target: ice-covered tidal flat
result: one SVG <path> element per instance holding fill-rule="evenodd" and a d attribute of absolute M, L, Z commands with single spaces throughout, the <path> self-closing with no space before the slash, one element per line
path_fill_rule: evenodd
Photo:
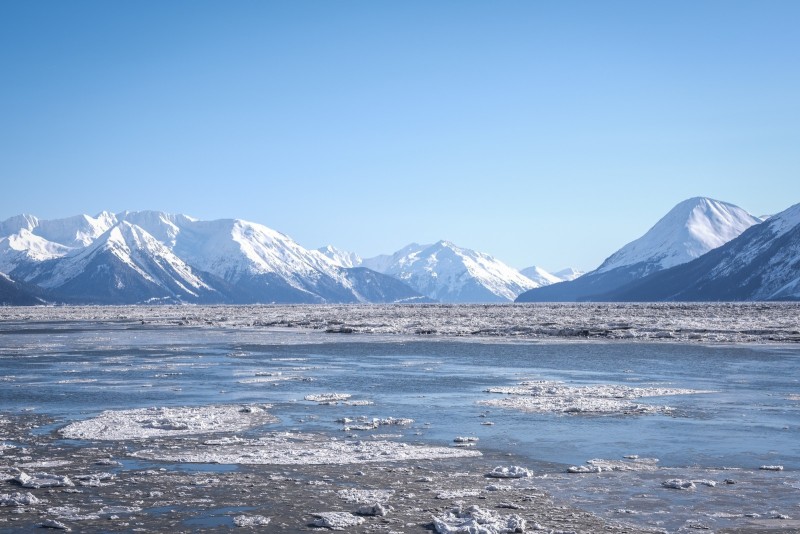
<path fill-rule="evenodd" d="M 527 339 L 602 339 L 740 343 L 753 342 L 789 343 L 800 342 L 800 303 L 573 303 L 558 304 L 448 305 L 309 305 L 221 306 L 133 306 L 35 307 L 3 308 L 0 317 L 4 321 L 71 321 L 136 322 L 154 325 L 209 326 L 236 328 L 288 327 L 324 331 L 329 333 L 394 334 L 421 336 L 493 337 Z"/>
<path fill-rule="evenodd" d="M 36 527 L 90 531 L 256 529 L 279 532 L 608 532 L 794 532 L 800 530 L 800 346 L 795 346 L 797 308 L 778 305 L 555 306 L 336 306 L 0 309 L 0 532 L 15 532 Z"/>

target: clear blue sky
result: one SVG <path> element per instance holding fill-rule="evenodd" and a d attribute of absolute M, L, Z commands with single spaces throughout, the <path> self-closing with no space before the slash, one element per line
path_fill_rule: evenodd
<path fill-rule="evenodd" d="M 732 202 L 756 214 L 774 213 L 800 201 L 800 3 L 792 1 L 419 1 L 71 1 L 4 0 L 0 12 L 0 219 L 24 212 L 48 218 L 103 211 L 151 209 L 190 214 L 200 218 L 238 217 L 260 222 L 290 235 L 307 248 L 329 244 L 368 256 L 395 250 L 408 243 L 444 239 L 492 254 L 518 268 L 534 264 L 553 270 L 569 265 L 591 269 L 620 246 L 642 234 L 677 202 L 698 194 Z"/>

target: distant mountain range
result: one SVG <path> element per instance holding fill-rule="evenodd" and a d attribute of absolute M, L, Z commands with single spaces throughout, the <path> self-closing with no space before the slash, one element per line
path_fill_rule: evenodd
<path fill-rule="evenodd" d="M 684 300 L 755 300 L 800 299 L 800 204 L 763 221 L 734 205 L 706 198 L 692 198 L 677 205 L 644 235 L 608 257 L 597 269 L 585 274 L 570 268 L 552 274 L 535 266 L 518 271 L 489 255 L 442 241 L 428 245 L 411 244 L 394 253 L 368 258 L 330 246 L 315 250 L 305 249 L 289 237 L 260 224 L 237 219 L 202 221 L 191 217 L 151 211 L 108 213 L 45 221 L 30 215 L 19 215 L 0 222 L 0 304 L 84 303 L 101 304 L 171 303 L 351 303 L 502 302 Z"/>
<path fill-rule="evenodd" d="M 306 250 L 287 236 L 261 225 L 240 220 L 200 221 L 186 216 L 152 212 L 126 212 L 115 215 L 103 212 L 97 217 L 82 216 L 52 221 L 41 221 L 31 216 L 16 216 L 0 224 L 0 271 L 8 274 L 25 296 L 3 290 L 3 302 L 29 304 L 31 296 L 52 302 L 118 304 L 165 302 L 218 303 L 428 302 L 427 298 L 394 278 L 360 268 L 349 269 L 340 267 L 318 252 Z M 19 282 L 35 287 L 40 295 L 28 295 Z"/>

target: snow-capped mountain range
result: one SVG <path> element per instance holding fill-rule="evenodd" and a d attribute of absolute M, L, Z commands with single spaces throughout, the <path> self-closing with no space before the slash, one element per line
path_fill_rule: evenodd
<path fill-rule="evenodd" d="M 524 293 L 516 300 L 523 302 L 601 300 L 613 290 L 662 270 L 691 261 L 730 241 L 752 226 L 762 221 L 735 205 L 703 197 L 695 197 L 679 203 L 641 237 L 626 245 L 606 259 L 597 269 L 572 281 L 555 284 Z"/>
<path fill-rule="evenodd" d="M 14 217 L 0 224 L 0 270 L 15 280 L 42 288 L 54 301 L 104 303 L 173 302 L 222 302 L 245 303 L 291 302 L 401 302 L 428 301 L 424 297 L 396 279 L 362 269 L 341 268 L 318 251 L 307 250 L 285 235 L 259 224 L 241 220 L 200 221 L 187 216 L 145 212 L 102 213 L 97 217 L 81 216 L 45 222 L 28 215 Z"/>
<path fill-rule="evenodd" d="M 438 301 L 447 302 L 512 302 L 521 292 L 541 285 L 488 254 L 459 247 L 448 241 L 440 241 L 431 245 L 422 245 L 412 244 L 389 256 L 381 256 L 361 261 L 363 266 L 394 277 L 406 283 L 420 293 Z"/>
<path fill-rule="evenodd" d="M 30 215 L 18 215 L 0 223 L 0 304 L 32 304 L 49 302 L 115 304 L 166 302 L 213 303 L 505 302 L 605 300 L 723 300 L 800 299 L 800 204 L 764 221 L 731 204 L 700 197 L 681 202 L 642 236 L 608 257 L 597 269 L 586 274 L 568 268 L 553 274 L 534 266 L 520 272 L 489 255 L 442 241 L 429 245 L 412 244 L 392 254 L 368 258 L 330 246 L 315 250 L 305 249 L 288 236 L 259 224 L 239 219 L 203 221 L 186 216 L 147 211 L 85 215 L 44 221 Z"/>

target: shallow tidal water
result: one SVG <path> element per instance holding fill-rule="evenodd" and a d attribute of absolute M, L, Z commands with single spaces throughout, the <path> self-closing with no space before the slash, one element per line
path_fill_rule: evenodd
<path fill-rule="evenodd" d="M 800 519 L 800 347 L 788 345 L 716 345 L 614 341 L 530 341 L 331 334 L 301 330 L 137 325 L 127 322 L 0 323 L 0 412 L 48 415 L 55 421 L 32 432 L 52 434 L 70 422 L 97 416 L 101 411 L 151 407 L 268 403 L 278 422 L 263 429 L 322 433 L 342 439 L 384 434 L 393 440 L 451 447 L 456 436 L 478 438 L 474 448 L 493 456 L 512 455 L 535 472 L 531 483 L 560 500 L 606 518 L 667 530 L 736 528 L 755 520 Z M 559 382 L 572 387 L 604 385 L 689 389 L 698 393 L 638 398 L 634 402 L 671 408 L 646 414 L 528 411 L 485 404 L 506 395 L 485 391 L 490 388 L 511 387 L 525 381 Z M 568 474 L 566 469 L 596 459 L 620 461 L 631 456 L 658 459 L 657 469 Z M 342 418 L 412 418 L 414 424 L 356 431 L 343 429 Z M 366 405 L 321 404 L 305 400 L 306 396 L 332 392 L 349 394 L 352 401 L 371 401 Z M 667 489 L 663 483 L 675 479 L 696 482 L 691 489 Z M 63 439 L 64 447 L 82 447 L 83 443 Z M 236 469 L 232 467 L 203 465 L 204 470 Z M 761 470 L 760 466 L 783 466 L 781 471 Z M 262 428 L 248 430 L 246 436 L 257 437 Z M 212 519 L 200 520 L 200 526 L 214 527 Z M 141 460 L 128 460 L 128 467 L 140 466 Z"/>

